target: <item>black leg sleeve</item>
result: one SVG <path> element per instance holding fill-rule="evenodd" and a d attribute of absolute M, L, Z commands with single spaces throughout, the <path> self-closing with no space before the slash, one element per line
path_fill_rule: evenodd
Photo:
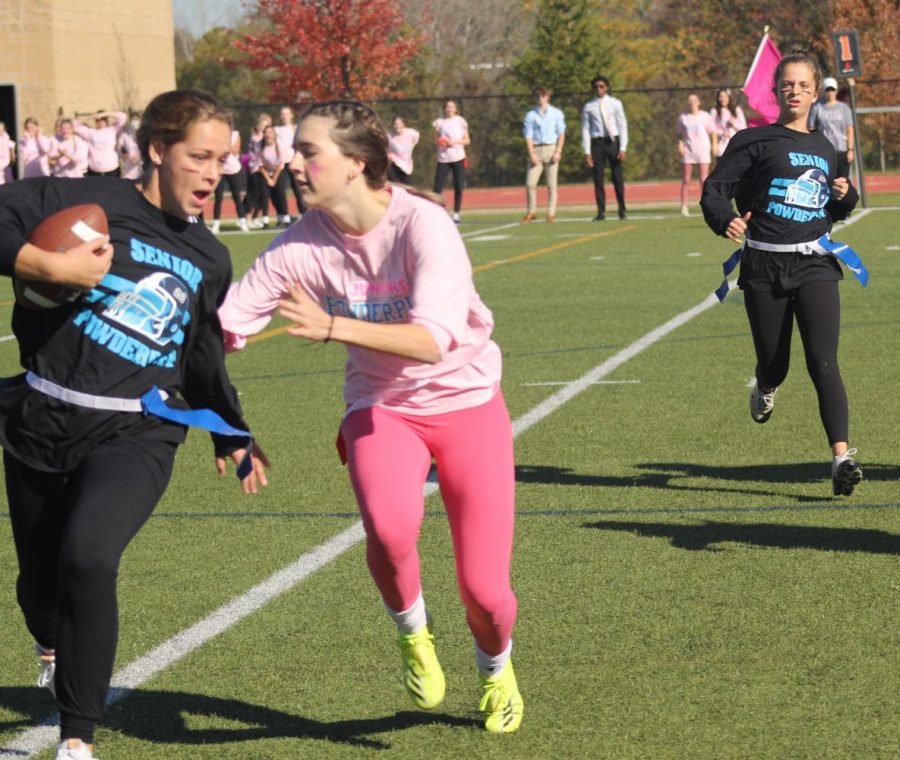
<path fill-rule="evenodd" d="M 849 421 L 848 400 L 839 367 L 837 354 L 840 324 L 840 299 L 838 282 L 826 281 L 816 281 L 800 287 L 797 291 L 795 308 L 798 325 L 803 343 L 807 368 L 817 394 L 821 419 L 830 445 L 849 440 Z"/>
<path fill-rule="evenodd" d="M 789 369 L 791 341 L 793 325 L 793 306 L 790 295 L 781 293 L 744 291 L 744 298 L 757 358 L 756 376 L 759 387 L 766 389 L 774 388 L 780 385 L 786 377 Z"/>

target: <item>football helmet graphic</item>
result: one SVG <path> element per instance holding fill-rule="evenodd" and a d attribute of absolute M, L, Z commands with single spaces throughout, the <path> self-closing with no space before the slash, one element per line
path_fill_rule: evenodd
<path fill-rule="evenodd" d="M 159 345 L 166 345 L 173 341 L 178 345 L 182 342 L 184 335 L 182 329 L 191 317 L 188 308 L 189 292 L 187 286 L 175 276 L 165 273 L 156 273 L 137 282 L 131 291 L 119 293 L 103 313 L 104 316 L 150 339 Z"/>
<path fill-rule="evenodd" d="M 823 171 L 816 167 L 807 171 L 787 186 L 785 194 L 785 203 L 799 207 L 816 209 L 823 208 L 827 203 L 830 194 L 827 177 Z"/>

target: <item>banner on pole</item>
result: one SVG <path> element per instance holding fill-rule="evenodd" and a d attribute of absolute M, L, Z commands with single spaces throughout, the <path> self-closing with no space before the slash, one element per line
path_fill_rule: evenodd
<path fill-rule="evenodd" d="M 779 109 L 774 91 L 774 75 L 776 68 L 782 57 L 777 47 L 766 32 L 762 38 L 742 89 L 747 99 L 748 105 L 757 112 L 760 116 L 748 120 L 749 126 L 760 126 L 774 123 L 778 119 Z"/>

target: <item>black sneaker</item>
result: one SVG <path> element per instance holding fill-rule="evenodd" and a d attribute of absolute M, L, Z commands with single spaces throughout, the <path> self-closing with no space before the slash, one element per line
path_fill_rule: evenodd
<path fill-rule="evenodd" d="M 593 219 L 594 222 L 605 221 L 605 215 L 600 213 L 598 213 Z"/>
<path fill-rule="evenodd" d="M 853 457 L 857 453 L 857 449 L 850 449 L 833 459 L 832 470 L 833 496 L 841 495 L 848 496 L 852 494 L 856 485 L 863 479 L 861 467 Z"/>

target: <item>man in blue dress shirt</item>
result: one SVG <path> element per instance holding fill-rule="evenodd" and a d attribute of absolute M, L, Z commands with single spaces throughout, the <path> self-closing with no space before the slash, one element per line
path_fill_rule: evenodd
<path fill-rule="evenodd" d="M 561 110 L 550 105 L 550 91 L 546 88 L 538 86 L 532 92 L 537 105 L 525 115 L 523 132 L 527 146 L 529 162 L 526 178 L 527 212 L 522 221 L 527 223 L 536 219 L 536 205 L 537 185 L 545 168 L 549 195 L 547 222 L 554 222 L 557 208 L 558 170 L 564 144 L 566 127 L 564 115 Z"/>

